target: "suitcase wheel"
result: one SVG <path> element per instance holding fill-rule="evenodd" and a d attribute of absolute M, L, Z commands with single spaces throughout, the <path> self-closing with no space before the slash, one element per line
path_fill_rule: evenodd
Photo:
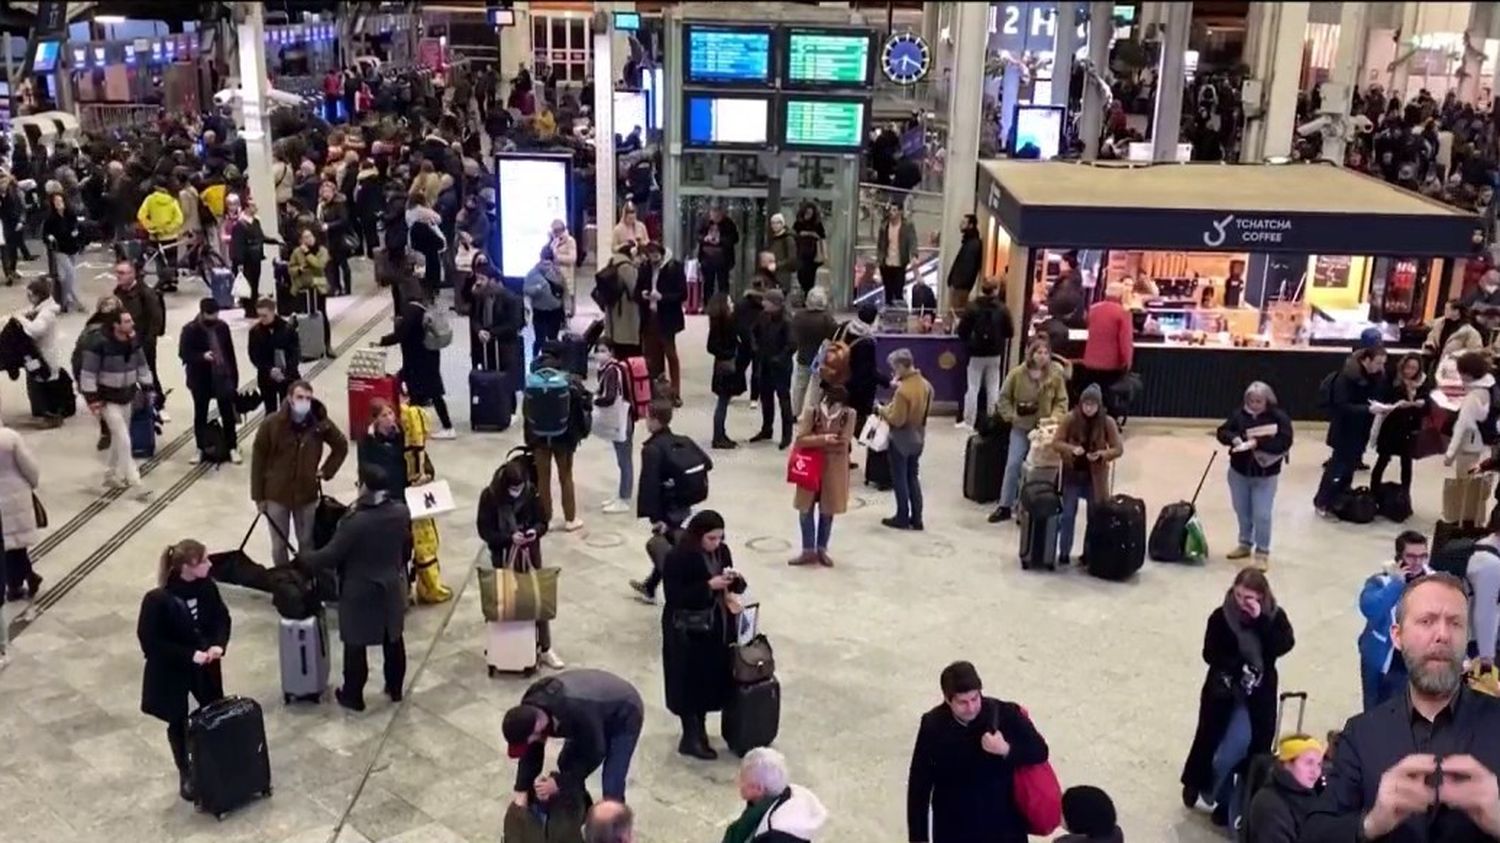
<path fill-rule="evenodd" d="M 493 679 L 497 677 L 499 672 L 494 666 L 488 666 L 487 669 L 489 678 Z"/>

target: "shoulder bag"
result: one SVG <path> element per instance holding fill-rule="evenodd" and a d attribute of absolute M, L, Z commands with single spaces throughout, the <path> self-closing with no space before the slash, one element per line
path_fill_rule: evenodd
<path fill-rule="evenodd" d="M 31 497 L 33 506 L 35 522 L 38 529 L 46 529 L 49 525 L 49 518 L 48 513 L 44 505 L 38 496 L 33 492 Z"/>
<path fill-rule="evenodd" d="M 1013 789 L 1015 804 L 1024 818 L 1030 835 L 1047 838 L 1060 826 L 1062 819 L 1062 794 L 1059 780 L 1050 763 L 1045 761 L 1038 764 L 1016 767 L 1013 776 Z M 1018 706 L 1021 716 L 1030 722 L 1029 714 L 1023 706 Z"/>

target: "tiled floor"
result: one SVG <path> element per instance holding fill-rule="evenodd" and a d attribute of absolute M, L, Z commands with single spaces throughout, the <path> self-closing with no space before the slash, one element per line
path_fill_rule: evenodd
<path fill-rule="evenodd" d="M 0 675 L 0 810 L 6 843 L 97 841 L 429 841 L 496 841 L 513 768 L 499 747 L 499 716 L 524 688 L 523 680 L 486 677 L 471 561 L 478 550 L 469 507 L 518 433 L 472 434 L 432 445 L 432 457 L 462 505 L 442 522 L 444 576 L 461 595 L 453 604 L 416 610 L 408 622 L 412 690 L 399 710 L 372 692 L 370 711 L 355 717 L 331 705 L 284 708 L 280 703 L 274 612 L 265 598 L 226 588 L 236 628 L 225 667 L 228 689 L 265 702 L 276 795 L 216 823 L 177 800 L 162 724 L 138 713 L 140 662 L 133 624 L 140 595 L 151 586 L 159 548 L 190 535 L 219 550 L 237 543 L 254 513 L 247 497 L 247 467 L 192 468 L 178 442 L 191 412 L 184 391 L 172 396 L 165 454 L 145 476 L 154 501 L 103 498 L 92 422 L 81 416 L 55 432 L 29 430 L 21 384 L 0 383 L 5 421 L 23 431 L 44 465 L 43 493 L 57 534 L 40 547 L 38 567 L 55 591 L 14 644 L 12 665 Z M 1063 784 L 1093 783 L 1112 792 L 1131 840 L 1216 840 L 1204 817 L 1181 810 L 1176 779 L 1194 722 L 1204 618 L 1217 606 L 1235 568 L 1220 558 L 1198 568 L 1153 564 L 1129 585 L 1019 571 L 1015 527 L 986 525 L 984 509 L 961 498 L 962 436 L 936 420 L 923 467 L 928 497 L 927 534 L 891 533 L 878 524 L 891 508 L 890 496 L 863 489 L 834 528 L 835 570 L 793 570 L 784 565 L 797 534 L 781 453 L 762 446 L 716 457 L 711 503 L 725 514 L 736 559 L 764 606 L 762 625 L 775 644 L 786 702 L 779 741 L 798 781 L 814 789 L 833 812 L 824 841 L 903 840 L 905 774 L 917 717 L 938 699 L 937 672 L 952 658 L 973 659 L 993 693 L 1025 702 L 1048 739 Z M 675 755 L 676 723 L 662 707 L 658 614 L 631 599 L 624 581 L 645 571 L 642 524 L 596 511 L 616 482 L 611 450 L 590 442 L 579 451 L 577 475 L 587 526 L 581 533 L 548 537 L 548 560 L 565 569 L 556 649 L 571 665 L 606 667 L 638 683 L 651 708 L 630 781 L 642 841 L 714 840 L 737 810 L 732 759 L 705 764 Z M 1283 683 L 1312 692 L 1309 728 L 1336 727 L 1355 705 L 1358 584 L 1390 554 L 1391 525 L 1359 528 L 1316 521 L 1308 504 L 1322 457 L 1321 430 L 1303 429 L 1280 491 L 1273 583 L 1297 630 L 1298 646 L 1283 663 Z M 1116 487 L 1144 497 L 1151 511 L 1190 492 L 1214 444 L 1201 427 L 1136 425 L 1130 431 Z M 390 298 L 357 269 L 359 297 L 335 302 L 335 344 L 363 345 L 387 328 Z M 707 441 L 710 418 L 703 320 L 695 318 L 681 341 L 688 384 L 678 430 Z M 1215 551 L 1222 554 L 1233 527 L 1219 467 L 1199 500 Z M 180 386 L 173 336 L 192 311 L 197 291 L 172 297 L 171 330 L 160 351 L 164 378 Z M 464 428 L 466 356 L 461 341 L 444 356 L 459 425 Z M 1419 472 L 1416 523 L 1430 524 L 1436 514 L 1438 469 L 1425 463 Z M 314 380 L 342 424 L 345 355 Z M 759 420 L 742 402 L 731 412 L 732 433 L 752 434 Z M 20 288 L 0 288 L 0 312 L 20 307 Z M 332 486 L 343 497 L 354 487 L 352 459 Z M 268 539 L 257 533 L 248 552 L 268 559 Z M 65 318 L 69 344 L 84 318 Z M 109 283 L 87 282 L 89 301 Z"/>

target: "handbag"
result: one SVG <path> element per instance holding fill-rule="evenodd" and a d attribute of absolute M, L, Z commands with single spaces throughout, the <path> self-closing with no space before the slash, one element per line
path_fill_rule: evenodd
<path fill-rule="evenodd" d="M 1050 836 L 1060 825 L 1062 820 L 1062 793 L 1059 780 L 1049 761 L 1016 768 L 1013 775 L 1013 791 L 1015 804 L 1024 818 L 1030 835 L 1042 837 Z M 1022 716 L 1030 722 L 1029 712 L 1022 706 L 1018 706 Z"/>
<path fill-rule="evenodd" d="M 49 518 L 48 513 L 44 505 L 38 496 L 33 492 L 31 496 L 36 526 L 39 529 L 46 529 L 49 525 Z"/>
<path fill-rule="evenodd" d="M 889 443 L 890 427 L 886 421 L 878 416 L 872 415 L 866 421 L 864 427 L 861 431 L 857 441 L 871 451 L 885 451 Z"/>
<path fill-rule="evenodd" d="M 775 671 L 775 663 L 773 649 L 764 635 L 757 634 L 744 644 L 735 643 L 730 647 L 731 671 L 736 684 L 743 686 L 755 684 L 774 677 Z"/>
<path fill-rule="evenodd" d="M 680 633 L 706 633 L 712 630 L 715 613 L 718 611 L 718 606 L 705 609 L 680 609 L 674 610 L 672 619 L 673 629 Z"/>
<path fill-rule="evenodd" d="M 557 585 L 560 569 L 534 567 L 529 550 L 512 547 L 507 554 L 506 566 L 498 569 L 480 566 L 478 571 L 481 593 L 481 607 L 485 621 L 551 621 L 557 614 Z"/>
<path fill-rule="evenodd" d="M 825 459 L 825 453 L 822 449 L 797 446 L 791 449 L 788 460 L 787 471 L 787 481 L 799 488 L 815 494 L 820 491 Z"/>

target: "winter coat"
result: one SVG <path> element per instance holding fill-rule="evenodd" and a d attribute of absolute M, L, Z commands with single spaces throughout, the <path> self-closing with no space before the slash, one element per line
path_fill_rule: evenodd
<path fill-rule="evenodd" d="M 648 270 L 651 274 L 649 281 L 650 287 L 661 295 L 660 301 L 656 302 L 654 315 L 658 331 L 665 337 L 673 337 L 685 329 L 684 302 L 687 296 L 687 284 L 685 270 L 681 261 L 677 260 L 668 252 L 661 266 Z"/>
<path fill-rule="evenodd" d="M 1409 385 L 1398 378 L 1389 384 L 1381 400 L 1392 404 L 1404 400 L 1419 401 L 1421 406 L 1396 409 L 1387 413 L 1376 434 L 1376 454 L 1395 456 L 1411 454 L 1428 410 L 1428 395 L 1431 389 L 1424 376 L 1415 384 Z"/>
<path fill-rule="evenodd" d="M 812 364 L 820 347 L 835 335 L 838 329 L 837 321 L 825 310 L 800 310 L 791 319 L 791 332 L 795 349 L 795 360 L 798 365 L 805 368 Z"/>
<path fill-rule="evenodd" d="M 899 227 L 898 254 L 900 262 L 899 266 L 904 268 L 909 266 L 917 253 L 917 237 L 914 225 L 907 219 L 903 217 Z M 883 221 L 878 226 L 876 252 L 876 259 L 883 265 L 887 265 L 889 246 L 889 233 L 890 227 L 888 221 Z"/>
<path fill-rule="evenodd" d="M 877 358 L 877 343 L 868 328 L 863 330 L 852 327 L 856 324 L 863 325 L 857 318 L 846 322 L 840 328 L 846 334 L 850 349 L 850 375 L 846 386 L 849 396 L 849 403 L 862 417 L 872 413 L 877 394 L 884 381 Z"/>
<path fill-rule="evenodd" d="M 727 270 L 735 267 L 739 236 L 737 226 L 726 216 L 716 222 L 707 219 L 699 228 L 697 234 L 697 254 L 700 264 L 722 267 Z"/>
<path fill-rule="evenodd" d="M 1064 483 L 1074 482 L 1082 474 L 1086 474 L 1093 501 L 1103 501 L 1110 496 L 1110 464 L 1123 454 L 1123 443 L 1117 424 L 1101 408 L 1092 420 L 1085 418 L 1080 409 L 1075 408 L 1063 420 L 1056 432 L 1052 447 L 1062 458 Z M 1086 456 L 1075 455 L 1070 449 L 1079 445 L 1087 452 L 1102 452 L 1103 457 L 1089 462 Z"/>
<path fill-rule="evenodd" d="M 202 207 L 200 197 L 196 189 L 190 186 L 186 186 L 178 192 L 178 205 L 181 210 L 182 218 L 182 231 L 189 233 L 200 233 L 203 229 L 203 220 L 200 211 Z"/>
<path fill-rule="evenodd" d="M 247 334 L 248 358 L 258 372 L 268 376 L 271 368 L 280 368 L 287 384 L 300 378 L 300 344 L 296 331 L 288 321 L 278 315 L 268 327 L 257 323 L 252 325 Z"/>
<path fill-rule="evenodd" d="M 292 294 L 300 297 L 310 290 L 325 296 L 329 293 L 330 288 L 326 273 L 326 268 L 330 259 L 328 250 L 320 245 L 310 251 L 301 245 L 292 252 L 289 267 L 291 279 L 290 286 Z"/>
<path fill-rule="evenodd" d="M 754 803 L 747 803 L 745 810 L 726 830 L 722 843 L 811 843 L 827 821 L 828 811 L 814 793 L 799 785 L 791 784 L 781 793 L 766 797 Z"/>
<path fill-rule="evenodd" d="M 185 367 L 187 389 L 192 392 L 204 392 L 215 396 L 231 394 L 236 390 L 239 380 L 237 361 L 231 332 L 228 325 L 220 318 L 209 324 L 195 318 L 184 325 L 179 340 L 179 356 Z M 212 350 L 215 342 L 223 359 L 212 363 L 204 359 L 204 355 Z"/>
<path fill-rule="evenodd" d="M 60 338 L 60 305 L 52 298 L 48 298 L 40 304 L 18 314 L 14 317 L 25 333 L 35 345 L 38 354 L 51 370 L 49 379 L 54 379 L 63 371 L 67 361 L 62 356 L 62 344 Z"/>
<path fill-rule="evenodd" d="M 368 433 L 357 442 L 357 462 L 359 466 L 376 465 L 384 472 L 389 484 L 388 491 L 394 498 L 401 499 L 407 486 L 408 478 L 406 455 L 406 435 L 398 425 L 389 435 L 375 431 L 372 423 Z"/>
<path fill-rule="evenodd" d="M 324 240 L 331 259 L 336 260 L 340 257 L 347 257 L 349 253 L 345 239 L 351 234 L 349 209 L 341 197 L 336 196 L 333 200 L 319 203 L 316 210 L 316 218 L 324 227 Z"/>
<path fill-rule="evenodd" d="M 96 333 L 84 335 L 89 339 L 83 345 L 77 382 L 80 393 L 88 403 L 132 404 L 141 390 L 153 388 L 154 384 L 144 352 L 139 342 L 133 339 L 124 343 L 102 330 Z"/>
<path fill-rule="evenodd" d="M 234 221 L 230 237 L 229 253 L 232 263 L 239 267 L 263 261 L 266 238 L 261 224 L 258 218 L 253 218 L 247 221 L 242 216 Z"/>
<path fill-rule="evenodd" d="M 1300 827 L 1319 798 L 1318 790 L 1304 787 L 1284 768 L 1278 765 L 1272 774 L 1271 779 L 1258 790 L 1251 800 L 1244 823 L 1248 840 L 1258 843 L 1298 843 Z"/>
<path fill-rule="evenodd" d="M 1487 454 L 1490 449 L 1484 442 L 1479 428 L 1489 415 L 1491 391 L 1495 384 L 1494 375 L 1487 375 L 1467 385 L 1454 425 L 1446 456 L 1451 458 L 1460 453 L 1471 455 Z"/>
<path fill-rule="evenodd" d="M 1106 300 L 1095 304 L 1087 311 L 1088 335 L 1082 360 L 1085 367 L 1092 371 L 1103 372 L 1117 372 L 1130 370 L 1133 362 L 1133 322 L 1131 314 L 1119 302 Z"/>
<path fill-rule="evenodd" d="M 799 486 L 795 488 L 794 507 L 800 512 L 809 512 L 816 500 L 820 515 L 838 515 L 846 512 L 850 493 L 849 452 L 855 435 L 856 413 L 851 407 L 841 405 L 837 414 L 829 416 L 826 403 L 806 406 L 797 422 L 794 441 L 795 447 L 822 450 L 824 457 L 820 488 L 816 493 Z M 837 435 L 841 440 L 838 444 L 825 445 L 820 437 L 830 434 Z"/>
<path fill-rule="evenodd" d="M 1049 746 L 1017 704 L 984 696 L 979 714 L 967 724 L 960 723 L 944 701 L 922 715 L 910 763 L 907 784 L 907 840 L 917 843 L 1027 843 L 1027 827 L 1014 797 L 1014 775 L 1018 767 L 1035 765 L 1049 760 Z M 980 744 L 983 733 L 999 730 L 1012 749 L 1004 757 L 986 752 Z"/>
<path fill-rule="evenodd" d="M 40 536 L 32 497 L 40 482 L 40 466 L 21 434 L 0 424 L 0 525 L 3 529 L 4 549 L 13 550 L 28 548 L 35 544 Z"/>
<path fill-rule="evenodd" d="M 1358 603 L 1365 625 L 1357 640 L 1362 677 L 1375 678 L 1386 676 L 1394 660 L 1401 658 L 1391 637 L 1391 630 L 1395 620 L 1395 610 L 1409 579 L 1398 570 L 1384 570 L 1367 578 L 1361 589 Z M 1373 683 L 1365 682 L 1366 687 L 1374 687 Z"/>
<path fill-rule="evenodd" d="M 666 486 L 668 478 L 664 476 L 668 458 L 674 445 L 687 446 L 690 442 L 695 448 L 697 444 L 665 428 L 650 435 L 642 445 L 637 499 L 637 516 L 652 523 L 663 522 L 676 526 L 686 519 L 690 506 L 679 504 L 673 491 Z M 702 453 L 708 472 L 713 470 L 713 461 L 708 454 Z"/>
<path fill-rule="evenodd" d="M 630 346 L 640 345 L 641 316 L 637 291 L 640 281 L 639 272 L 623 258 L 614 255 L 609 261 L 613 264 L 619 264 L 621 268 L 616 271 L 618 282 L 621 288 L 620 298 L 605 313 L 606 335 L 612 343 Z"/>
<path fill-rule="evenodd" d="M 1180 779 L 1181 783 L 1208 794 L 1214 788 L 1213 757 L 1238 705 L 1246 705 L 1251 727 L 1250 755 L 1269 751 L 1274 743 L 1279 683 L 1276 661 L 1291 651 L 1295 643 L 1294 632 L 1286 612 L 1278 606 L 1273 612 L 1268 606 L 1250 626 L 1261 643 L 1263 669 L 1258 682 L 1247 697 L 1242 690 L 1241 680 L 1247 665 L 1222 607 L 1216 607 L 1208 618 L 1201 657 L 1208 667 L 1201 690 L 1196 730 Z"/>
<path fill-rule="evenodd" d="M 640 695 L 628 681 L 606 671 L 591 669 L 572 669 L 535 681 L 523 694 L 519 703 L 541 710 L 548 715 L 547 737 L 564 740 L 564 746 L 555 758 L 555 779 L 561 791 L 583 792 L 587 778 L 604 763 L 612 739 L 629 735 L 639 735 L 644 722 L 644 707 Z M 543 773 L 546 754 L 546 740 L 529 744 L 517 765 L 516 792 L 526 792 Z"/>
<path fill-rule="evenodd" d="M 427 348 L 424 342 L 425 334 L 423 323 L 428 307 L 417 300 L 409 300 L 403 306 L 392 332 L 381 338 L 378 343 L 382 347 L 400 345 L 402 355 L 400 376 L 414 404 L 425 405 L 445 394 L 440 368 L 441 351 Z"/>
<path fill-rule="evenodd" d="M 1067 381 L 1064 369 L 1059 363 L 1053 361 L 1048 364 L 1048 372 L 1039 380 L 1031 378 L 1026 364 L 1017 365 L 1008 372 L 1002 384 L 998 401 L 998 412 L 1002 419 L 1017 429 L 1028 431 L 1034 429 L 1041 419 L 1062 419 L 1068 411 Z"/>
<path fill-rule="evenodd" d="M 734 397 L 743 394 L 747 388 L 745 375 L 735 363 L 740 352 L 741 340 L 739 332 L 732 321 L 710 321 L 706 347 L 713 361 L 711 388 L 716 396 Z"/>
<path fill-rule="evenodd" d="M 1351 356 L 1341 371 L 1333 379 L 1330 401 L 1330 423 L 1325 442 L 1332 450 L 1353 453 L 1361 453 L 1368 442 L 1374 419 L 1369 402 L 1378 397 L 1381 386 L 1377 378 L 1367 375 L 1358 361 Z M 1455 432 L 1454 444 L 1460 440 Z"/>
<path fill-rule="evenodd" d="M 1231 470 L 1244 477 L 1262 477 L 1279 475 L 1286 460 L 1282 459 L 1264 466 L 1255 455 L 1286 456 L 1293 442 L 1293 429 L 1289 416 L 1278 407 L 1270 406 L 1261 413 L 1252 415 L 1242 407 L 1236 410 L 1217 428 L 1216 437 L 1219 443 L 1226 446 L 1232 446 L 1236 439 L 1245 439 L 1247 431 L 1272 425 L 1277 429 L 1273 436 L 1257 436 L 1257 447 L 1252 451 L 1231 452 L 1229 456 Z"/>
<path fill-rule="evenodd" d="M 169 240 L 178 236 L 184 226 L 184 217 L 182 209 L 175 197 L 163 190 L 155 190 L 141 202 L 135 218 L 153 240 Z"/>
<path fill-rule="evenodd" d="M 42 233 L 44 238 L 51 241 L 53 250 L 65 255 L 75 256 L 83 250 L 85 239 L 81 230 L 79 219 L 70 209 L 58 212 L 49 208 L 43 222 Z"/>
<path fill-rule="evenodd" d="M 1436 355 L 1441 359 L 1471 351 L 1483 350 L 1484 345 L 1483 337 L 1473 325 L 1463 321 L 1453 324 L 1450 331 L 1450 319 L 1446 316 L 1435 319 L 1422 346 L 1425 352 Z"/>
<path fill-rule="evenodd" d="M 232 625 L 231 618 L 213 580 L 207 578 L 186 583 L 176 577 L 165 587 L 154 588 L 143 597 L 137 621 L 137 638 L 145 659 L 142 678 L 141 712 L 168 722 L 180 721 L 188 715 L 188 694 L 205 683 L 220 688 L 220 665 L 216 662 L 201 666 L 193 662 L 194 653 L 216 645 L 227 650 Z M 196 621 L 189 601 L 196 601 L 197 615 Z"/>
<path fill-rule="evenodd" d="M 564 289 L 563 277 L 556 267 L 537 263 L 526 276 L 523 283 L 523 293 L 531 305 L 532 310 L 549 312 L 563 309 L 563 303 L 556 291 Z"/>
<path fill-rule="evenodd" d="M 495 342 L 508 343 L 516 341 L 525 325 L 525 307 L 520 297 L 498 282 L 473 292 L 469 324 L 472 335 L 481 330 L 488 331 Z"/>
<path fill-rule="evenodd" d="M 766 250 L 773 254 L 776 264 L 776 277 L 778 285 L 784 290 L 788 290 L 800 264 L 797 247 L 796 237 L 790 229 L 784 229 L 781 233 L 770 237 Z"/>
<path fill-rule="evenodd" d="M 157 337 L 163 334 L 165 327 L 165 320 L 162 302 L 156 292 L 138 280 L 128 288 L 117 285 L 111 293 L 119 299 L 123 310 L 131 314 L 135 329 L 135 337 L 145 343 L 155 343 Z"/>
<path fill-rule="evenodd" d="M 498 470 L 491 482 L 479 495 L 476 521 L 478 534 L 489 550 L 492 566 L 496 568 L 507 567 L 513 533 L 535 530 L 537 540 L 528 544 L 533 564 L 538 567 L 542 565 L 540 540 L 548 531 L 548 522 L 542 510 L 539 496 L 535 487 L 529 482 L 520 497 L 512 499 L 504 487 Z"/>
<path fill-rule="evenodd" d="M 827 235 L 821 220 L 804 220 L 800 218 L 792 224 L 792 229 L 796 237 L 798 265 L 820 265 L 822 261 L 818 259 L 820 242 L 826 241 Z"/>
<path fill-rule="evenodd" d="M 892 436 L 892 447 L 908 455 L 918 455 L 922 452 L 925 441 L 925 431 L 933 397 L 933 388 L 918 369 L 912 369 L 902 378 L 897 386 L 891 403 L 881 409 L 880 414 L 890 427 Z"/>
<path fill-rule="evenodd" d="M 765 313 L 753 328 L 753 338 L 757 371 L 761 376 L 791 373 L 795 348 L 792 342 L 791 325 L 784 312 L 775 316 Z"/>
<path fill-rule="evenodd" d="M 1004 355 L 1014 334 L 1014 327 L 1011 315 L 1004 303 L 996 295 L 981 295 L 970 300 L 959 320 L 955 333 L 964 344 L 969 357 L 994 357 Z M 992 327 L 984 337 L 976 331 L 976 326 L 983 324 L 987 319 Z"/>
<path fill-rule="evenodd" d="M 975 285 L 983 265 L 983 244 L 977 231 L 967 230 L 963 232 L 958 252 L 950 269 L 947 279 L 947 288 L 954 290 L 971 291 Z"/>
<path fill-rule="evenodd" d="M 259 426 L 252 449 L 250 497 L 257 503 L 273 502 L 289 508 L 301 507 L 318 501 L 321 482 L 333 479 L 348 454 L 348 439 L 328 417 L 326 406 L 314 398 L 308 416 L 301 424 L 292 421 L 290 402 L 286 402 Z M 325 445 L 328 450 L 327 458 L 322 458 Z"/>
<path fill-rule="evenodd" d="M 664 606 L 661 619 L 663 666 L 666 706 L 674 714 L 685 716 L 722 710 L 732 696 L 734 681 L 731 673 L 730 646 L 737 638 L 736 624 L 725 607 L 721 593 L 709 589 L 709 579 L 732 565 L 732 555 L 727 545 L 722 545 L 713 555 L 692 547 L 673 547 L 662 563 Z M 678 628 L 691 614 L 708 612 L 711 619 L 708 631 L 691 631 Z M 729 584 L 727 591 L 738 594 L 745 590 L 745 582 L 741 579 Z"/>
<path fill-rule="evenodd" d="M 340 639 L 346 647 L 374 646 L 402 637 L 408 597 L 406 563 L 411 554 L 411 516 L 406 504 L 385 495 L 364 493 L 338 525 L 328 544 L 317 550 L 302 549 L 298 562 L 309 568 L 328 568 L 338 571 L 340 584 L 338 610 Z"/>

